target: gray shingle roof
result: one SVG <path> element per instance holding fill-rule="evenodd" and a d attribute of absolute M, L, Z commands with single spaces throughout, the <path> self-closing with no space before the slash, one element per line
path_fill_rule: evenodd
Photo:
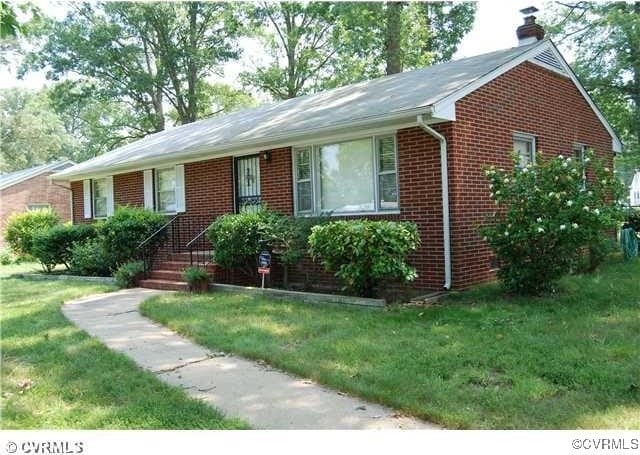
<path fill-rule="evenodd" d="M 44 164 L 29 168 L 0 175 L 0 189 L 4 189 L 11 186 L 44 173 L 60 171 L 74 165 L 75 163 L 66 159 L 65 161 L 60 161 Z"/>
<path fill-rule="evenodd" d="M 174 157 L 186 157 L 190 154 L 223 150 L 250 140 L 255 141 L 291 136 L 301 132 L 331 128 L 357 121 L 375 120 L 387 116 L 426 107 L 453 93 L 540 44 L 535 44 L 517 47 L 453 61 L 424 68 L 353 84 L 315 94 L 300 97 L 199 121 L 156 133 L 79 164 L 56 175 L 62 179 L 70 176 L 104 172 L 112 168 L 132 167 L 137 162 L 161 161 Z"/>

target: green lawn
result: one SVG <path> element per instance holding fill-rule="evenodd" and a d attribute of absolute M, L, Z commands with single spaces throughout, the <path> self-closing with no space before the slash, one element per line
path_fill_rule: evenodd
<path fill-rule="evenodd" d="M 140 369 L 124 356 L 113 352 L 71 324 L 60 312 L 62 302 L 81 296 L 111 290 L 111 286 L 69 281 L 31 281 L 7 277 L 12 273 L 38 270 L 38 265 L 25 264 L 18 266 L 0 266 L 2 350 L 1 381 L 1 429 L 34 429 L 38 428 L 75 429 L 198 429 L 243 428 L 243 423 L 226 419 L 205 404 L 188 398 L 182 390 L 165 385 L 151 374 Z"/>
<path fill-rule="evenodd" d="M 245 295 L 215 294 L 200 296 L 180 294 L 154 299 L 143 304 L 143 313 L 206 346 L 264 360 L 274 366 L 453 428 L 570 428 L 640 428 L 640 260 L 632 266 L 613 260 L 594 275 L 564 279 L 560 295 L 543 298 L 509 298 L 502 296 L 494 284 L 452 296 L 437 306 L 426 308 L 394 308 L 384 311 L 353 309 L 342 307 L 275 302 Z"/>

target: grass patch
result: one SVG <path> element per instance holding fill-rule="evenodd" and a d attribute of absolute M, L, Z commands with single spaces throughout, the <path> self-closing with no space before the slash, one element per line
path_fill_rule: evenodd
<path fill-rule="evenodd" d="M 32 429 L 45 428 L 68 429 L 209 429 L 241 428 L 245 425 L 235 420 L 228 420 L 205 404 L 187 397 L 182 390 L 164 384 L 149 372 L 143 371 L 123 355 L 110 351 L 102 344 L 71 324 L 59 310 L 62 302 L 85 295 L 113 290 L 113 286 L 75 281 L 32 281 L 9 277 L 15 273 L 24 273 L 38 270 L 38 264 L 0 266 L 2 348 L 1 382 L 1 429 Z"/>
<path fill-rule="evenodd" d="M 274 366 L 452 428 L 538 429 L 609 428 L 640 429 L 640 260 L 631 265 L 613 261 L 592 275 L 568 277 L 562 281 L 562 293 L 554 297 L 514 298 L 503 296 L 495 284 L 454 295 L 439 305 L 428 308 L 392 308 L 383 312 L 334 306 L 276 302 L 255 296 L 222 293 L 199 296 L 180 294 L 158 298 L 143 303 L 142 313 L 212 349 L 220 349 L 267 362 Z"/>

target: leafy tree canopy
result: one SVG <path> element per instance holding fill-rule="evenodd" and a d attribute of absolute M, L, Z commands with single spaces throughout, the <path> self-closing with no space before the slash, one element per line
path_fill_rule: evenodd
<path fill-rule="evenodd" d="M 295 2 L 264 2 L 251 6 L 246 13 L 252 23 L 254 34 L 260 38 L 267 54 L 272 58 L 270 62 L 242 75 L 245 84 L 264 90 L 276 99 L 285 99 L 387 74 L 391 74 L 449 60 L 456 50 L 461 39 L 472 27 L 475 16 L 476 4 L 466 2 L 320 2 L 299 3 Z"/>
<path fill-rule="evenodd" d="M 580 1 L 568 3 L 556 2 L 550 6 L 545 18 L 547 23 L 546 28 L 555 41 L 572 49 L 576 56 L 572 67 L 600 108 L 619 134 L 625 146 L 625 152 L 617 161 L 617 169 L 625 181 L 629 181 L 633 168 L 640 167 L 640 2 L 593 2 Z"/>
<path fill-rule="evenodd" d="M 235 39 L 240 31 L 233 4 L 217 2 L 168 2 L 146 3 L 106 2 L 74 4 L 70 13 L 63 21 L 48 20 L 36 31 L 42 45 L 27 56 L 22 72 L 47 68 L 49 79 L 57 80 L 70 77 L 92 86 L 93 93 L 101 99 L 116 101 L 129 112 L 128 127 L 140 136 L 165 129 L 165 105 L 169 105 L 174 112 L 177 123 L 194 122 L 207 109 L 199 104 L 210 100 L 211 94 L 202 82 L 208 77 L 220 73 L 222 63 L 239 57 Z"/>
<path fill-rule="evenodd" d="M 47 90 L 36 92 L 23 89 L 13 88 L 0 91 L 0 172 L 9 172 L 26 168 L 65 157 L 71 158 L 78 148 L 78 144 L 74 137 L 67 133 L 62 122 L 50 105 Z"/>

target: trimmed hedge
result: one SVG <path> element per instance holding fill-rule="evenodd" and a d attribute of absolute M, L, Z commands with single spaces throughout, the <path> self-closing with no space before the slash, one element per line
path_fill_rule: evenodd
<path fill-rule="evenodd" d="M 42 265 L 45 270 L 49 273 L 57 264 L 64 264 L 67 269 L 70 268 L 69 264 L 71 260 L 71 249 L 74 243 L 79 242 L 84 242 L 97 236 L 96 228 L 92 225 L 80 224 L 82 225 L 66 225 L 57 225 L 45 230 L 40 230 L 34 234 L 32 244 L 32 254 Z"/>
<path fill-rule="evenodd" d="M 71 249 L 70 269 L 73 273 L 86 276 L 111 276 L 111 265 L 109 262 L 109 258 L 104 249 L 103 244 L 98 238 L 88 240 L 84 242 L 74 244 Z"/>
<path fill-rule="evenodd" d="M 274 217 L 278 216 L 266 210 L 261 210 L 254 213 L 229 214 L 218 217 L 209 228 L 207 235 L 214 249 L 214 259 L 217 264 L 227 269 L 238 269 L 248 276 L 256 276 L 256 260 L 260 251 L 268 247 L 267 233 L 270 220 Z"/>
<path fill-rule="evenodd" d="M 361 296 L 372 297 L 380 285 L 391 280 L 396 280 L 404 283 L 414 280 L 417 276 L 416 270 L 405 262 L 408 254 L 418 248 L 420 241 L 416 225 L 408 222 L 355 220 L 351 221 L 337 221 L 312 227 L 309 239 L 310 251 L 313 258 L 322 262 L 326 270 L 333 272 L 344 284 L 346 289 Z"/>
<path fill-rule="evenodd" d="M 36 232 L 50 228 L 60 223 L 60 219 L 56 213 L 49 209 L 42 209 L 13 214 L 9 218 L 5 229 L 4 236 L 6 241 L 14 253 L 19 256 L 23 256 L 32 255 L 33 239 Z"/>
<path fill-rule="evenodd" d="M 138 245 L 163 226 L 167 218 L 161 214 L 141 208 L 125 206 L 119 206 L 113 215 L 99 225 L 99 236 L 109 268 L 113 270 L 126 263 L 138 259 L 139 254 Z"/>

